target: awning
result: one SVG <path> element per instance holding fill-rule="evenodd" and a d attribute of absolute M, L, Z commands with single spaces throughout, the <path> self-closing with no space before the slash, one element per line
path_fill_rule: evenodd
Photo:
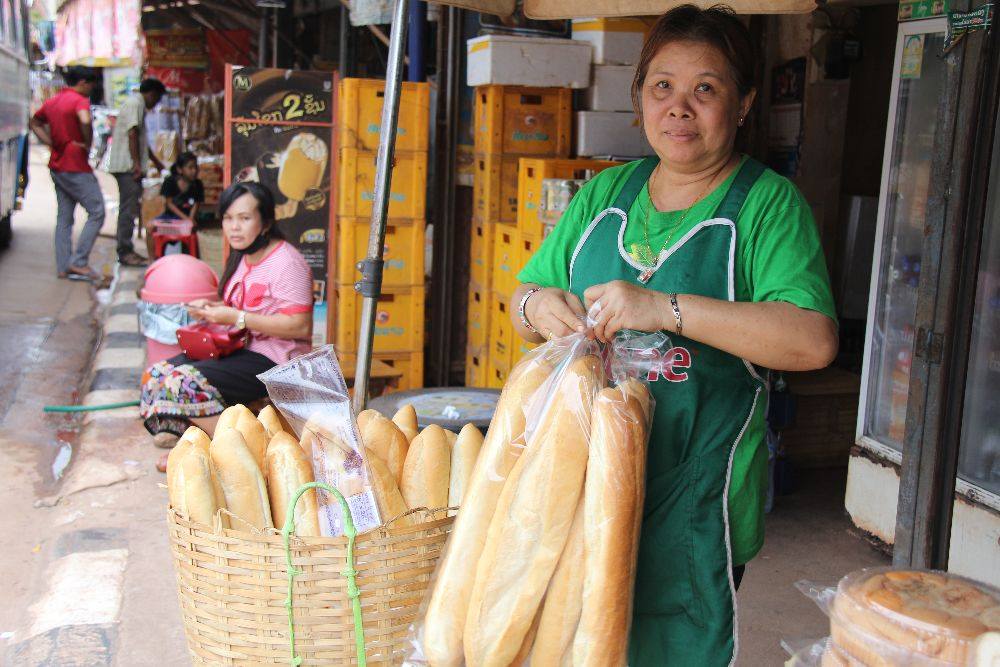
<path fill-rule="evenodd" d="M 98 66 L 119 66 L 136 65 L 142 62 L 142 36 L 140 26 L 141 0 L 68 0 L 59 7 L 55 30 L 55 63 L 60 66 L 83 64 Z"/>
<path fill-rule="evenodd" d="M 684 4 L 693 4 L 705 8 L 721 3 L 717 0 L 524 0 L 524 14 L 530 18 L 543 20 L 594 17 L 644 16 L 659 15 L 674 7 Z M 813 11 L 817 5 L 816 0 L 730 0 L 726 2 L 721 2 L 740 14 L 784 14 L 807 13 Z M 511 15 L 515 7 L 515 0 L 446 0 L 438 3 L 501 16 Z"/>

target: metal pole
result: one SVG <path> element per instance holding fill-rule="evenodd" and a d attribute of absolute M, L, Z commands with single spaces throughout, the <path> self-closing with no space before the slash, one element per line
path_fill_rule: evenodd
<path fill-rule="evenodd" d="M 360 329 L 352 406 L 356 414 L 365 408 L 367 398 L 374 330 L 375 311 L 382 281 L 383 251 L 386 221 L 388 211 L 391 173 L 395 146 L 402 77 L 403 54 L 407 22 L 408 0 L 396 0 L 390 39 L 380 137 L 376 161 L 376 178 L 367 256 L 361 267 L 363 279 L 354 286 L 363 296 Z"/>
<path fill-rule="evenodd" d="M 267 26 L 267 9 L 264 7 L 258 7 L 259 15 L 258 53 L 257 64 L 259 68 L 264 68 L 266 64 Z"/>
<path fill-rule="evenodd" d="M 425 0 L 413 0 L 409 10 L 409 65 L 407 71 L 407 81 L 418 82 L 424 81 L 426 77 L 425 72 L 424 51 L 427 28 L 427 5 Z"/>

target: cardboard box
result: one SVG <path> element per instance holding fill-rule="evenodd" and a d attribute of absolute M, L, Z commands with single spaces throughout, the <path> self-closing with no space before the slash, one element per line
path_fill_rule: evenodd
<path fill-rule="evenodd" d="M 590 82 L 591 47 L 589 43 L 563 39 L 525 37 L 505 35 L 488 35 L 467 40 L 467 85 L 472 87 L 492 84 L 547 87 L 586 88 Z"/>
<path fill-rule="evenodd" d="M 583 100 L 585 109 L 596 111 L 633 111 L 631 96 L 631 88 L 635 73 L 635 67 L 630 65 L 594 65 L 592 72 L 592 82 L 590 87 L 584 91 Z"/>
<path fill-rule="evenodd" d="M 646 139 L 639 121 L 633 112 L 580 111 L 576 113 L 577 131 L 576 153 L 580 156 L 640 157 L 655 154 Z"/>
<path fill-rule="evenodd" d="M 646 33 L 655 19 L 627 18 L 580 18 L 572 20 L 572 39 L 591 43 L 593 50 L 593 63 L 607 65 L 637 65 Z"/>

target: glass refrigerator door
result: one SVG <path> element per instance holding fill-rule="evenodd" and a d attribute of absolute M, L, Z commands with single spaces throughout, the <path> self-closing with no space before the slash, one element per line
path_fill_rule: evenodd
<path fill-rule="evenodd" d="M 889 121 L 883 166 L 869 311 L 863 382 L 864 395 L 858 431 L 862 442 L 881 444 L 895 450 L 901 450 L 906 414 L 910 363 L 914 337 L 914 325 L 923 240 L 923 228 L 929 190 L 937 108 L 944 80 L 942 53 L 945 25 L 942 19 L 900 24 L 897 42 Z"/>

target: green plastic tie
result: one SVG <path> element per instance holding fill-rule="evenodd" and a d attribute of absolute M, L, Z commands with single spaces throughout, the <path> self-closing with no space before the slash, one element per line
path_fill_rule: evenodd
<path fill-rule="evenodd" d="M 336 488 L 321 482 L 310 482 L 299 488 L 289 506 L 282 531 L 282 535 L 285 552 L 288 581 L 288 591 L 285 603 L 288 615 L 289 631 L 290 663 L 293 667 L 299 667 L 302 663 L 302 658 L 296 654 L 295 641 L 295 630 L 293 608 L 293 586 L 295 578 L 303 572 L 293 566 L 291 553 L 290 538 L 294 528 L 294 510 L 302 495 L 311 489 L 320 488 L 335 497 L 341 505 L 344 525 L 344 534 L 347 539 L 347 566 L 341 573 L 347 577 L 347 596 L 351 599 L 355 630 L 355 640 L 359 667 L 366 667 L 365 645 L 359 589 L 356 580 L 357 572 L 355 568 L 354 551 L 357 533 L 347 501 Z"/>

